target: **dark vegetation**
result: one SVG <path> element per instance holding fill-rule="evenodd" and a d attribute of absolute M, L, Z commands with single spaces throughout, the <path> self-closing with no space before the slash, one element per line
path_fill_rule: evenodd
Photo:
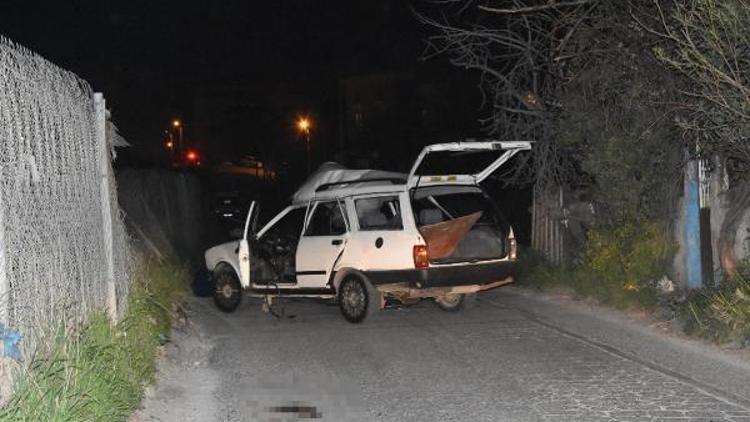
<path fill-rule="evenodd" d="M 506 185 L 532 185 L 537 193 L 561 189 L 583 193 L 595 211 L 584 243 L 569 261 L 559 266 L 528 256 L 524 282 L 541 287 L 563 286 L 616 307 L 662 307 L 681 317 L 688 332 L 705 334 L 717 340 L 747 338 L 750 322 L 748 315 L 747 283 L 733 250 L 741 220 L 750 205 L 750 142 L 750 32 L 750 3 L 742 0 L 697 0 L 675 1 L 651 0 L 597 0 L 555 1 L 513 0 L 478 3 L 471 0 L 425 0 L 414 9 L 419 20 L 431 29 L 424 58 L 445 57 L 454 65 L 476 74 L 485 100 L 484 114 L 481 120 L 488 135 L 506 139 L 534 139 L 534 150 L 499 177 Z M 660 282 L 674 277 L 670 264 L 677 249 L 675 227 L 682 194 L 685 165 L 692 159 L 705 159 L 713 173 L 726 180 L 721 193 L 727 211 L 719 234 L 718 248 L 722 273 L 718 287 L 689 292 L 660 293 Z"/>

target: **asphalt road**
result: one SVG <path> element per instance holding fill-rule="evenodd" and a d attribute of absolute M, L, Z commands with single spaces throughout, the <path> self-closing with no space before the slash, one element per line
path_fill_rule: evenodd
<path fill-rule="evenodd" d="M 300 420 L 481 421 L 750 421 L 750 363 L 737 356 L 718 353 L 714 348 L 667 336 L 612 312 L 575 303 L 541 298 L 511 287 L 486 293 L 469 308 L 454 314 L 443 312 L 430 302 L 399 310 L 387 310 L 361 325 L 350 325 L 341 317 L 337 307 L 313 301 L 284 301 L 286 312 L 296 317 L 280 320 L 262 312 L 259 300 L 246 300 L 235 314 L 220 314 L 209 299 L 195 299 L 191 304 L 191 329 L 178 331 L 160 366 L 157 384 L 151 390 L 133 421 L 293 421 Z"/>

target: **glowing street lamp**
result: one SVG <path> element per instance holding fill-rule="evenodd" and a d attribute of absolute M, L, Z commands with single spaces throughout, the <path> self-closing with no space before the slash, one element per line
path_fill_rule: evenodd
<path fill-rule="evenodd" d="M 169 130 L 164 130 L 164 146 L 168 152 L 172 166 L 176 165 L 175 164 L 175 140 L 174 133 Z"/>
<path fill-rule="evenodd" d="M 182 156 L 184 150 L 183 137 L 183 127 L 182 122 L 178 119 L 174 119 L 172 122 L 172 126 L 177 130 L 179 135 L 178 138 L 177 147 L 178 145 L 177 151 L 177 155 L 178 157 Z"/>
<path fill-rule="evenodd" d="M 300 131 L 304 133 L 309 133 L 310 129 L 310 122 L 307 118 L 303 117 L 302 117 L 298 119 L 297 125 Z"/>
<path fill-rule="evenodd" d="M 307 173 L 309 174 L 311 170 L 310 144 L 311 121 L 306 117 L 300 117 L 297 121 L 297 127 L 300 132 L 305 136 L 306 147 L 307 165 Z"/>

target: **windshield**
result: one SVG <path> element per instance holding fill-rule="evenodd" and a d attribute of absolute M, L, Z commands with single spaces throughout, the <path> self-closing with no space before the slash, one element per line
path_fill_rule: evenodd
<path fill-rule="evenodd" d="M 449 151 L 433 151 L 426 155 L 413 174 L 425 176 L 434 175 L 457 175 L 461 174 L 472 175 L 479 173 L 489 166 L 501 156 L 504 151 L 500 150 L 483 150 Z"/>

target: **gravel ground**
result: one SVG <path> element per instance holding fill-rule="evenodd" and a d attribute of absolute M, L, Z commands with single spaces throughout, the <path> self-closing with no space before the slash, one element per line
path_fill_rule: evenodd
<path fill-rule="evenodd" d="M 259 300 L 246 300 L 234 314 L 221 314 L 208 298 L 191 300 L 191 326 L 174 332 L 174 339 L 160 362 L 156 385 L 150 388 L 141 410 L 134 415 L 132 421 L 295 421 L 299 420 L 480 421 L 750 421 L 750 363 L 739 354 L 723 352 L 714 347 L 668 335 L 624 315 L 584 303 L 545 297 L 512 287 L 485 293 L 470 307 L 458 313 L 445 313 L 429 302 L 397 310 L 386 310 L 360 326 L 346 323 L 335 306 L 317 301 L 287 300 L 282 302 L 291 318 L 280 320 L 262 312 Z"/>

